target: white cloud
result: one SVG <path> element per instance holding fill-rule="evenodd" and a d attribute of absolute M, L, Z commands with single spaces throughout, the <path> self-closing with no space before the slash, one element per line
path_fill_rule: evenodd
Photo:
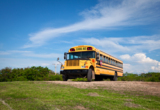
<path fill-rule="evenodd" d="M 42 58 L 48 58 L 46 59 L 51 58 L 55 58 L 62 57 L 62 54 L 53 53 L 45 54 L 37 54 L 31 51 L 22 51 L 16 50 L 13 50 L 9 51 L 0 51 L 0 55 L 7 55 L 20 54 L 23 56 L 31 57 Z"/>
<path fill-rule="evenodd" d="M 115 38 L 117 37 L 107 38 L 106 37 L 104 38 L 99 39 L 95 38 L 88 38 L 82 39 L 79 41 L 84 42 L 91 45 L 103 47 L 101 48 L 105 49 L 109 52 L 120 52 L 129 53 L 127 52 L 133 53 L 142 52 L 143 50 L 152 51 L 158 49 L 160 49 L 160 39 L 159 35 L 154 35 L 152 36 L 144 36 L 128 37 L 121 37 Z"/>
<path fill-rule="evenodd" d="M 119 42 L 119 41 L 123 39 L 119 38 L 104 38 L 100 39 L 94 38 L 84 38 L 86 39 L 82 39 L 81 41 L 86 43 L 89 44 L 97 46 L 100 46 L 108 50 L 109 51 L 114 51 L 119 52 L 117 51 L 122 51 L 126 52 L 127 50 L 127 52 L 131 50 L 128 48 L 128 47 L 120 45 Z"/>
<path fill-rule="evenodd" d="M 32 51 L 22 51 L 16 50 L 13 50 L 9 51 L 0 51 L 0 55 L 8 55 L 16 53 L 21 53 L 25 54 L 26 53 L 30 53 Z"/>
<path fill-rule="evenodd" d="M 0 51 L 0 55 L 9 55 L 11 53 L 8 52 Z"/>
<path fill-rule="evenodd" d="M 45 58 L 55 58 L 62 57 L 62 54 L 51 53 L 49 54 L 37 54 L 30 52 L 32 53 L 26 54 L 22 54 L 25 56 L 32 57 Z"/>
<path fill-rule="evenodd" d="M 0 58 L 0 69 L 7 67 L 16 68 L 22 68 L 36 66 L 41 66 L 46 67 L 46 66 L 50 69 L 54 70 L 54 66 L 53 63 L 58 64 L 60 64 L 58 62 L 53 60 L 53 61 L 44 60 L 40 60 L 28 59 L 24 58 L 26 59 L 14 58 Z M 57 70 L 59 73 L 60 69 L 60 65 L 58 65 Z"/>
<path fill-rule="evenodd" d="M 132 56 L 128 55 L 129 54 L 123 55 L 120 56 L 120 58 L 124 61 L 129 63 L 124 63 L 124 72 L 129 72 L 138 73 L 149 72 L 147 71 L 154 72 L 160 72 L 160 62 L 156 60 L 154 60 L 148 57 L 143 53 L 137 53 Z"/>
<path fill-rule="evenodd" d="M 36 33 L 30 34 L 30 38 L 29 39 L 31 42 L 31 44 L 27 44 L 23 46 L 23 48 L 27 48 L 31 47 L 40 46 L 50 39 L 58 36 L 64 34 L 82 30 L 88 30 L 107 29 L 111 29 L 124 26 L 143 25 L 145 25 L 155 21 L 159 18 L 159 10 L 155 8 L 158 3 L 159 5 L 160 0 L 122 0 L 119 2 L 116 1 L 112 2 L 106 1 L 102 1 L 94 7 L 89 10 L 83 11 L 80 15 L 84 16 L 84 20 L 80 22 L 73 24 L 72 25 L 60 28 L 55 28 L 43 30 Z"/>
<path fill-rule="evenodd" d="M 126 54 L 125 55 L 121 55 L 120 58 L 124 60 L 126 60 L 130 59 L 130 55 Z"/>

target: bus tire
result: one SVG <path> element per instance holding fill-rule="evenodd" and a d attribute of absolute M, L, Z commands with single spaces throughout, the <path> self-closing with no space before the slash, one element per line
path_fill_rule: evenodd
<path fill-rule="evenodd" d="M 63 81 L 67 81 L 68 79 L 67 75 L 63 74 Z"/>
<path fill-rule="evenodd" d="M 90 82 L 92 81 L 92 70 L 91 67 L 88 71 L 87 76 L 87 81 Z"/>
<path fill-rule="evenodd" d="M 113 81 L 117 81 L 117 73 L 115 71 L 115 75 L 113 77 Z"/>

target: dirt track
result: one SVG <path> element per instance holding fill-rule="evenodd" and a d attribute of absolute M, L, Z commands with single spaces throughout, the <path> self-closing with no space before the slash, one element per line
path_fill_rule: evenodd
<path fill-rule="evenodd" d="M 101 88 L 105 89 L 119 91 L 117 92 L 123 93 L 125 91 L 131 92 L 132 93 L 150 95 L 160 96 L 160 82 L 146 82 L 130 81 L 101 81 L 85 82 L 81 82 L 65 81 L 47 81 L 47 83 L 53 83 L 58 84 L 69 85 L 79 88 L 84 88 L 82 89 L 90 88 L 94 89 Z"/>

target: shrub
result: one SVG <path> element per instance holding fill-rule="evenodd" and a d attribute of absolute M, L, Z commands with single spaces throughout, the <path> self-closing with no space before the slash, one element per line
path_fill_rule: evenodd
<path fill-rule="evenodd" d="M 107 79 L 103 79 L 103 81 L 110 81 L 110 79 L 108 77 Z"/>
<path fill-rule="evenodd" d="M 128 73 L 124 73 L 123 77 L 119 77 L 118 80 L 121 81 L 119 80 L 124 81 L 147 81 L 156 82 L 160 82 L 160 73 L 156 72 L 158 73 L 152 72 L 148 72 L 150 73 L 144 73 L 137 75 L 139 74 Z"/>
<path fill-rule="evenodd" d="M 12 77 L 12 76 L 11 72 L 12 74 L 12 69 L 7 67 L 5 68 L 1 70 L 0 69 L 1 78 L 0 76 L 0 81 L 11 81 Z"/>
<path fill-rule="evenodd" d="M 32 81 L 37 80 L 49 80 L 48 73 L 49 75 L 49 70 L 46 66 L 45 68 L 40 66 L 38 67 L 32 66 L 34 67 L 28 68 L 23 68 L 25 69 L 21 68 L 17 68 L 13 69 L 9 68 L 8 67 L 1 70 L 0 71 L 0 82 L 5 81 L 24 81 L 28 80 Z"/>
<path fill-rule="evenodd" d="M 72 79 L 72 81 L 87 81 L 87 78 L 75 78 L 77 79 Z"/>
<path fill-rule="evenodd" d="M 62 75 L 58 74 L 54 75 L 49 75 L 49 80 L 52 81 L 58 81 L 56 80 L 61 81 L 64 79 L 62 79 Z"/>

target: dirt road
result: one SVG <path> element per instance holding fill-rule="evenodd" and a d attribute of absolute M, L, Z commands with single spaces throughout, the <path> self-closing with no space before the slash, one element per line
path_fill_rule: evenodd
<path fill-rule="evenodd" d="M 109 90 L 114 90 L 119 92 L 122 93 L 125 91 L 137 94 L 142 94 L 149 95 L 160 96 L 160 82 L 147 82 L 131 81 L 101 81 L 85 82 L 81 82 L 65 81 L 47 81 L 47 83 L 53 83 L 58 84 L 69 85 L 79 88 L 84 88 L 82 89 L 90 88 L 94 89 L 101 88 Z"/>

